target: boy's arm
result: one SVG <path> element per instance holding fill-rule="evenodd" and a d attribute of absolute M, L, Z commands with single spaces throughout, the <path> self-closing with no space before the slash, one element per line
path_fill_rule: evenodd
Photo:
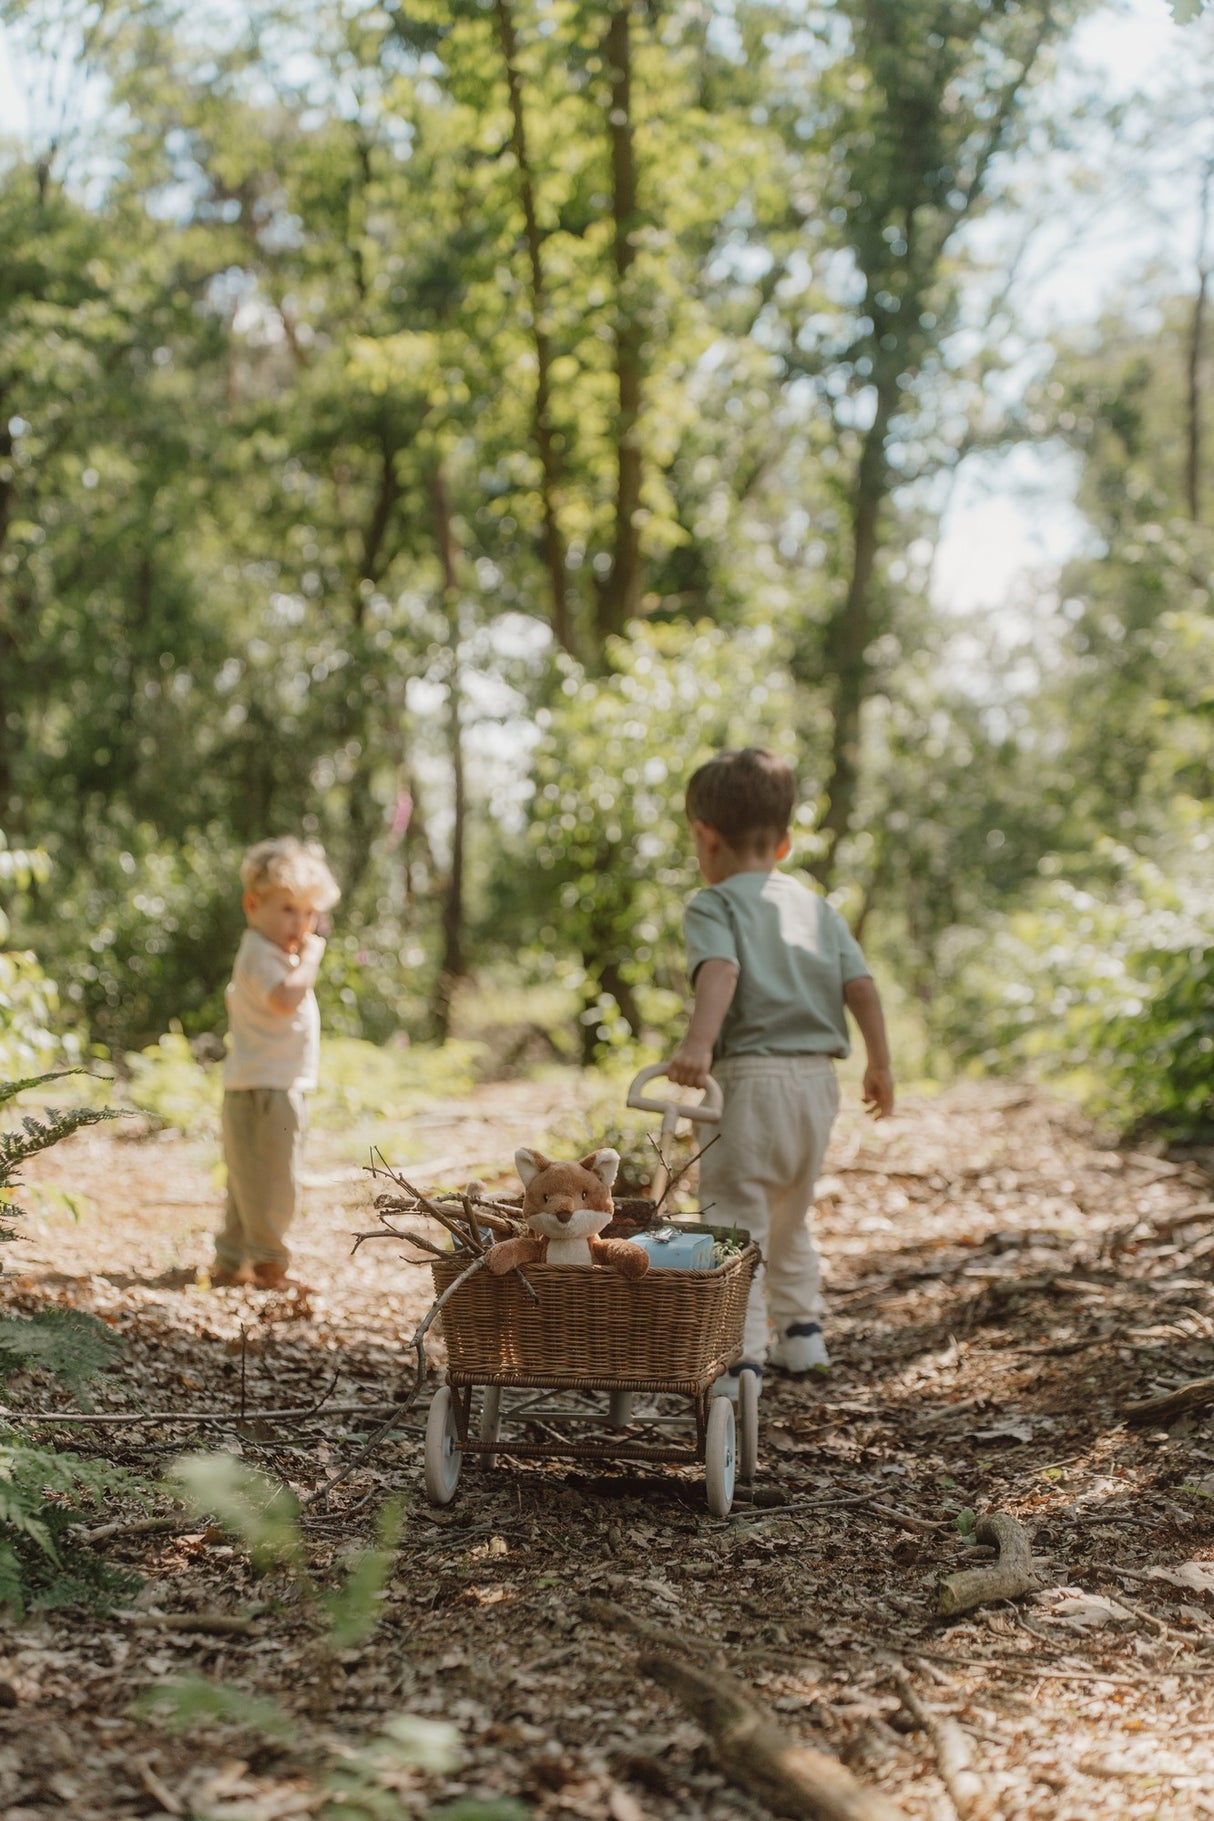
<path fill-rule="evenodd" d="M 316 982 L 326 946 L 324 939 L 314 933 L 309 933 L 304 939 L 297 957 L 292 958 L 295 963 L 289 976 L 274 988 L 268 995 L 268 1002 L 273 1010 L 285 1016 L 293 1015 Z"/>
<path fill-rule="evenodd" d="M 667 1076 L 674 1083 L 691 1087 L 704 1087 L 709 1079 L 714 1044 L 734 996 L 739 975 L 738 963 L 721 958 L 712 958 L 703 962 L 696 973 L 694 1009 L 686 1036 L 667 1068 Z"/>
<path fill-rule="evenodd" d="M 869 976 L 859 976 L 845 983 L 843 989 L 844 1003 L 855 1020 L 865 1044 L 867 1061 L 862 1086 L 862 1101 L 876 1119 L 889 1115 L 894 1107 L 894 1087 L 889 1049 L 881 1001 L 874 981 Z"/>

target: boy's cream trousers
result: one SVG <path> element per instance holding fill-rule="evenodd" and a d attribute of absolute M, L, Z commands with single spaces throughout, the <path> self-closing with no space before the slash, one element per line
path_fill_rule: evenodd
<path fill-rule="evenodd" d="M 747 1230 L 760 1246 L 765 1260 L 752 1285 L 745 1323 L 744 1358 L 760 1364 L 765 1358 L 772 1326 L 777 1338 L 796 1322 L 819 1322 L 822 1311 L 819 1257 L 810 1232 L 809 1217 L 815 1187 L 840 1099 L 832 1059 L 824 1056 L 743 1056 L 719 1060 L 712 1069 L 725 1097 L 719 1137 L 700 1161 L 700 1199 L 704 1220 L 714 1225 L 737 1225 Z"/>
<path fill-rule="evenodd" d="M 224 1091 L 222 1121 L 227 1180 L 225 1224 L 216 1241 L 216 1264 L 224 1270 L 238 1270 L 243 1265 L 286 1264 L 290 1258 L 283 1238 L 296 1211 L 302 1146 L 307 1127 L 306 1099 L 300 1090 L 276 1088 L 251 1088 Z"/>

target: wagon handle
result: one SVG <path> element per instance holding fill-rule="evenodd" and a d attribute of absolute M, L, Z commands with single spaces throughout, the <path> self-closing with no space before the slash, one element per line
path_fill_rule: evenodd
<path fill-rule="evenodd" d="M 663 1199 L 671 1179 L 662 1148 L 664 1142 L 673 1136 L 681 1119 L 716 1124 L 722 1119 L 723 1097 L 719 1084 L 710 1076 L 707 1081 L 702 1099 L 698 1102 L 686 1103 L 669 1097 L 661 1098 L 648 1096 L 641 1092 L 645 1084 L 656 1077 L 666 1077 L 668 1064 L 661 1063 L 642 1070 L 634 1079 L 629 1090 L 626 1103 L 628 1107 L 662 1113 L 663 1117 L 660 1137 L 658 1143 L 659 1165 L 649 1186 L 650 1196 L 657 1202 Z"/>
<path fill-rule="evenodd" d="M 685 1103 L 669 1098 L 658 1098 L 645 1095 L 640 1090 L 653 1078 L 666 1076 L 668 1064 L 661 1063 L 643 1069 L 634 1079 L 629 1089 L 626 1104 L 630 1108 L 659 1112 L 666 1116 L 675 1115 L 670 1128 L 682 1118 L 700 1122 L 719 1123 L 723 1108 L 723 1096 L 719 1084 L 710 1076 L 706 1084 L 703 1098 L 697 1103 Z"/>

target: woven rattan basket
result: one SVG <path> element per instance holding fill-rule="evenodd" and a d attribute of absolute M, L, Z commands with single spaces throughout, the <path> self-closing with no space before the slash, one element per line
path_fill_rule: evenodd
<path fill-rule="evenodd" d="M 525 1273 L 539 1300 L 532 1301 L 516 1274 L 498 1279 L 481 1270 L 456 1292 L 441 1314 L 452 1382 L 698 1390 L 741 1356 L 743 1324 L 748 1291 L 760 1254 L 753 1243 L 713 1271 L 650 1270 L 641 1280 L 629 1282 L 607 1269 L 529 1265 Z M 469 1262 L 465 1254 L 433 1262 L 436 1293 L 445 1292 Z"/>

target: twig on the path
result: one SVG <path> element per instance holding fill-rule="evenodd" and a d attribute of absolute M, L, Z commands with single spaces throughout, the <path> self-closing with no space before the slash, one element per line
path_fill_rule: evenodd
<path fill-rule="evenodd" d="M 960 1821 L 984 1821 L 995 1811 L 995 1799 L 973 1768 L 972 1742 L 959 1723 L 950 1716 L 933 1713 L 921 1700 L 903 1670 L 892 1678 L 901 1700 L 911 1716 L 930 1739 L 935 1750 L 941 1778 Z"/>
<path fill-rule="evenodd" d="M 1107 1673 L 1097 1669 L 1041 1667 L 1035 1659 L 1020 1661 L 1013 1657 L 981 1658 L 937 1653 L 914 1646 L 916 1657 L 959 1670 L 985 1670 L 997 1672 L 1000 1677 L 1009 1674 L 1035 1679 L 1070 1681 L 1092 1680 L 1123 1687 L 1157 1686 L 1158 1674 L 1131 1677 L 1122 1672 Z M 1168 1673 L 1204 1673 L 1204 1668 L 1189 1672 L 1170 1669 Z"/>
<path fill-rule="evenodd" d="M 82 1526 L 69 1526 L 73 1541 L 77 1543 L 94 1544 L 117 1537 L 188 1532 L 198 1532 L 199 1524 L 196 1516 L 182 1513 L 172 1516 L 126 1521 L 115 1521 L 89 1528 Z"/>
<path fill-rule="evenodd" d="M 286 1408 L 256 1409 L 247 1411 L 243 1419 L 239 1412 L 183 1411 L 100 1413 L 80 1413 L 47 1411 L 25 1412 L 5 1410 L 2 1417 L 5 1423 L 37 1423 L 49 1425 L 96 1426 L 114 1425 L 171 1424 L 185 1421 L 234 1427 L 243 1422 L 268 1421 L 299 1421 L 319 1417 L 379 1414 L 391 1406 L 380 1404 L 341 1404 Z"/>
<path fill-rule="evenodd" d="M 995 1563 L 954 1573 L 943 1580 L 938 1591 L 937 1610 L 941 1616 L 956 1616 L 979 1605 L 1002 1599 L 1013 1599 L 1038 1588 L 1040 1583 L 1033 1565 L 1029 1535 L 1020 1522 L 1006 1513 L 996 1512 L 979 1518 L 975 1527 L 976 1541 L 997 1547 L 999 1555 Z"/>
<path fill-rule="evenodd" d="M 807 1512 L 865 1505 L 870 1503 L 870 1494 L 792 1500 L 785 1504 L 755 1508 L 735 1509 L 730 1513 L 729 1522 L 751 1521 L 797 1515 Z"/>
<path fill-rule="evenodd" d="M 1190 1381 L 1170 1392 L 1157 1395 L 1127 1404 L 1125 1412 L 1128 1422 L 1135 1423 L 1156 1419 L 1163 1423 L 1178 1415 L 1214 1406 L 1214 1376 Z"/>
<path fill-rule="evenodd" d="M 166 1612 L 150 1609 L 146 1611 L 118 1610 L 112 1616 L 133 1624 L 154 1626 L 170 1630 L 220 1636 L 238 1636 L 255 1635 L 256 1627 L 252 1619 L 229 1614 Z"/>
<path fill-rule="evenodd" d="M 615 1632 L 627 1630 L 659 1649 L 676 1652 L 690 1650 L 721 1658 L 722 1650 L 719 1640 L 706 1639 L 687 1632 L 664 1627 L 633 1613 L 619 1603 L 596 1597 L 587 1597 L 578 1601 L 578 1610 L 585 1617 Z"/>
<path fill-rule="evenodd" d="M 241 1348 L 240 1363 L 240 1418 L 241 1422 L 245 1421 L 246 1411 L 246 1373 L 247 1351 L 247 1330 L 243 1321 L 240 1325 Z"/>
<path fill-rule="evenodd" d="M 952 1528 L 950 1520 L 926 1520 L 876 1501 L 871 1498 L 862 1502 L 873 1514 L 914 1534 L 925 1535 L 934 1535 Z"/>
<path fill-rule="evenodd" d="M 186 1806 L 167 1786 L 154 1770 L 146 1758 L 137 1757 L 133 1760 L 134 1766 L 145 1789 L 165 1813 L 176 1816 L 184 1816 L 187 1812 Z"/>
<path fill-rule="evenodd" d="M 790 1740 L 751 1698 L 741 1682 L 717 1668 L 705 1670 L 668 1656 L 651 1653 L 639 1658 L 639 1670 L 675 1695 L 704 1729 L 713 1755 L 723 1773 L 740 1788 L 778 1814 L 816 1821 L 905 1821 L 904 1811 L 883 1795 L 861 1783 L 833 1756 Z"/>
<path fill-rule="evenodd" d="M 1189 1645 L 1194 1642 L 1195 1634 L 1183 1632 L 1148 1610 L 1129 1600 L 1122 1590 L 1118 1590 L 1117 1601 L 1127 1612 L 1155 1627 L 1161 1635 Z M 1081 1575 L 1094 1575 L 1104 1577 L 1125 1577 L 1137 1580 L 1153 1578 L 1146 1572 L 1123 1568 L 1116 1565 L 1090 1562 L 1074 1568 L 1071 1572 L 1077 1577 Z M 1209 1633 L 1199 1633 L 1195 1635 L 1210 1637 Z"/>

